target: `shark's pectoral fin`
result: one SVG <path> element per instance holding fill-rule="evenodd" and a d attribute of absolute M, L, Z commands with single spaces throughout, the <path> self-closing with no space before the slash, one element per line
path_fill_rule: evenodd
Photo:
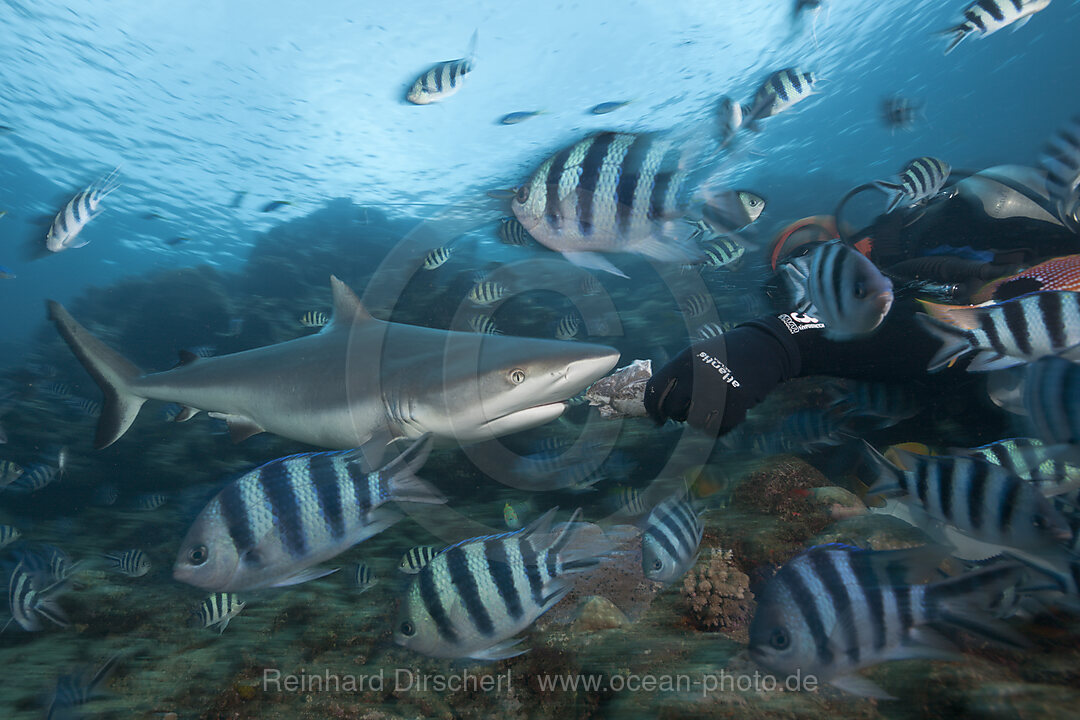
<path fill-rule="evenodd" d="M 231 438 L 234 443 L 240 442 L 258 433 L 264 432 L 264 429 L 254 421 L 244 416 L 235 415 L 223 413 L 212 412 L 207 415 L 212 418 L 225 420 L 227 422 Z"/>

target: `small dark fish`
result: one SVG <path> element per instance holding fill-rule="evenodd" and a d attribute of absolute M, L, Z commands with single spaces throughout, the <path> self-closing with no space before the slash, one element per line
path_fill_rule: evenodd
<path fill-rule="evenodd" d="M 265 213 L 274 211 L 283 207 L 292 205 L 292 202 L 288 201 L 280 200 L 276 200 L 270 202 L 263 206 L 261 211 Z"/>
<path fill-rule="evenodd" d="M 525 111 L 509 113 L 501 118 L 499 122 L 504 125 L 511 125 L 523 122 L 542 113 L 544 111 L 535 110 L 537 111 Z"/>
<path fill-rule="evenodd" d="M 230 204 L 230 208 L 236 209 L 240 207 L 243 201 L 247 194 L 247 191 L 238 191 L 234 196 Z"/>
<path fill-rule="evenodd" d="M 921 110 L 921 105 L 910 99 L 899 95 L 894 95 L 882 100 L 881 117 L 884 125 L 892 130 L 899 130 L 904 131 L 912 129 Z"/>
<path fill-rule="evenodd" d="M 607 114 L 615 111 L 627 105 L 632 101 L 614 101 L 601 103 L 591 108 L 590 112 L 595 115 Z"/>
<path fill-rule="evenodd" d="M 167 245 L 174 246 L 189 242 L 192 238 L 184 236 L 178 236 L 165 241 Z"/>
<path fill-rule="evenodd" d="M 149 212 L 145 213 L 141 216 L 141 219 L 149 221 L 158 220 L 164 220 L 168 218 L 158 213 L 154 212 Z"/>

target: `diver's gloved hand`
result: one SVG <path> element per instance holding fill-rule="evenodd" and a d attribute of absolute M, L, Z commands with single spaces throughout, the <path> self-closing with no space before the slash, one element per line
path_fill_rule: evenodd
<path fill-rule="evenodd" d="M 647 412 L 658 424 L 670 419 L 685 422 L 712 435 L 725 434 L 743 421 L 748 410 L 762 401 L 771 390 L 784 381 L 798 375 L 801 369 L 800 343 L 796 339 L 805 325 L 808 331 L 820 336 L 824 325 L 816 321 L 801 325 L 796 321 L 806 317 L 796 313 L 764 318 L 737 327 L 718 337 L 693 344 L 669 363 L 655 372 L 646 387 L 644 403 Z M 784 317 L 792 326 L 785 324 Z"/>

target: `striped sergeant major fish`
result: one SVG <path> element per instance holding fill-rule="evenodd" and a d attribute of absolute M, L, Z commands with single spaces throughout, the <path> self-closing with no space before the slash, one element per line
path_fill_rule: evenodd
<path fill-rule="evenodd" d="M 681 301 L 679 305 L 680 311 L 690 318 L 698 318 L 707 314 L 710 310 L 715 311 L 715 303 L 712 297 L 707 293 L 696 293 L 688 296 Z"/>
<path fill-rule="evenodd" d="M 1016 584 L 1023 569 L 1015 563 L 997 563 L 978 571 L 927 584 L 919 584 L 933 575 L 946 553 L 927 546 L 900 550 L 872 551 L 832 543 L 811 548 L 786 563 L 763 588 L 750 627 L 749 655 L 757 664 L 778 675 L 811 675 L 846 692 L 883 699 L 894 699 L 879 686 L 856 672 L 886 661 L 905 659 L 958 659 L 955 654 L 943 651 L 938 636 L 927 632 L 929 624 L 946 624 L 1009 645 L 1023 647 L 1026 643 L 1020 635 L 985 611 L 991 601 L 1005 588 Z"/>
<path fill-rule="evenodd" d="M 577 316 L 571 313 L 563 317 L 557 322 L 554 335 L 557 340 L 572 340 L 578 337 L 581 327 L 581 322 Z"/>
<path fill-rule="evenodd" d="M 14 526 L 5 524 L 0 524 L 0 549 L 5 547 L 18 540 L 21 536 L 21 532 Z"/>
<path fill-rule="evenodd" d="M 47 233 L 45 244 L 48 251 L 55 253 L 72 248 L 84 247 L 90 241 L 86 240 L 79 241 L 78 237 L 89 222 L 102 212 L 101 203 L 120 186 L 117 180 L 119 168 L 117 168 L 74 196 L 55 217 Z"/>
<path fill-rule="evenodd" d="M 438 551 L 437 547 L 424 545 L 422 546 L 414 546 L 404 553 L 399 563 L 398 568 L 401 572 L 412 575 L 418 573 L 429 564 Z"/>
<path fill-rule="evenodd" d="M 300 317 L 299 322 L 303 327 L 312 328 L 320 328 L 326 325 L 330 320 L 329 316 L 324 311 L 307 311 Z"/>
<path fill-rule="evenodd" d="M 1024 374 L 1022 396 L 1023 409 L 1034 436 L 1049 443 L 1080 444 L 1080 365 L 1057 357 L 1048 357 L 1026 366 Z"/>
<path fill-rule="evenodd" d="M 706 258 L 705 267 L 715 270 L 734 266 L 745 254 L 745 247 L 736 241 L 728 237 L 719 237 L 712 241 L 702 244 L 701 248 Z"/>
<path fill-rule="evenodd" d="M 504 244 L 522 247 L 533 244 L 532 238 L 521 223 L 514 217 L 505 217 L 500 219 L 497 231 L 498 237 Z"/>
<path fill-rule="evenodd" d="M 372 568 L 366 563 L 359 563 L 354 567 L 352 575 L 353 583 L 359 592 L 362 593 L 372 588 L 378 581 L 376 574 Z"/>
<path fill-rule="evenodd" d="M 788 260 L 777 269 L 787 285 L 794 303 L 802 313 L 811 315 L 825 324 L 825 335 L 838 340 L 845 340 L 870 333 L 880 325 L 891 308 L 893 300 L 892 284 L 869 259 L 843 242 L 837 240 L 816 245 L 805 254 Z"/>
<path fill-rule="evenodd" d="M 567 522 L 553 528 L 554 508 L 522 530 L 465 540 L 441 551 L 412 580 L 401 605 L 394 636 L 395 642 L 427 656 L 495 660 L 517 656 L 526 651 L 515 648 L 521 639 L 512 637 L 523 631 L 570 591 L 570 577 L 596 566 L 611 548 L 600 533 L 583 532 L 584 528 L 599 529 L 578 521 L 578 512 Z"/>
<path fill-rule="evenodd" d="M 1049 6 L 1051 0 L 977 0 L 964 10 L 964 22 L 938 33 L 951 38 L 945 52 L 946 56 L 969 35 L 976 34 L 980 37 L 986 37 L 1009 25 L 1015 25 L 1014 29 L 1018 29 L 1027 23 L 1033 14 L 1042 10 Z"/>
<path fill-rule="evenodd" d="M 120 655 L 114 655 L 108 659 L 96 670 L 63 675 L 59 677 L 47 711 L 46 720 L 73 720 L 83 717 L 78 710 L 103 694 L 98 691 L 101 685 L 111 673 Z"/>
<path fill-rule="evenodd" d="M 57 605 L 55 595 L 66 586 L 66 578 L 62 578 L 45 585 L 41 582 L 43 577 L 41 573 L 29 572 L 21 561 L 13 570 L 9 581 L 8 598 L 11 617 L 4 626 L 5 630 L 14 621 L 24 630 L 30 632 L 40 631 L 42 627 L 41 618 L 47 619 L 58 626 L 66 627 L 70 624 L 62 609 Z"/>
<path fill-rule="evenodd" d="M 430 271 L 442 266 L 450 259 L 452 252 L 452 248 L 446 247 L 437 247 L 430 251 L 424 258 L 422 266 L 424 270 Z"/>
<path fill-rule="evenodd" d="M 509 292 L 506 287 L 499 283 L 493 281 L 481 280 L 474 285 L 470 290 L 467 295 L 468 300 L 477 305 L 484 306 L 490 305 L 498 302 L 507 296 Z"/>
<path fill-rule="evenodd" d="M 0 489 L 4 488 L 22 477 L 25 471 L 23 467 L 9 460 L 0 460 Z"/>
<path fill-rule="evenodd" d="M 468 324 L 470 329 L 474 332 L 484 334 L 498 335 L 503 333 L 498 328 L 493 318 L 489 315 L 474 315 L 469 318 Z"/>
<path fill-rule="evenodd" d="M 642 569 L 646 577 L 651 580 L 667 584 L 679 579 L 696 561 L 704 528 L 698 515 L 687 499 L 686 493 L 681 491 L 659 503 L 649 514 L 642 533 Z"/>
<path fill-rule="evenodd" d="M 923 408 L 908 386 L 901 384 L 845 380 L 830 383 L 830 393 L 835 397 L 828 409 L 842 413 L 845 418 L 852 419 L 857 418 L 860 428 L 873 427 L 880 429 L 890 427 L 919 414 Z"/>
<path fill-rule="evenodd" d="M 816 93 L 814 87 L 818 79 L 813 72 L 804 71 L 796 67 L 779 70 L 771 74 L 757 90 L 750 108 L 744 111 L 743 126 L 752 132 L 759 132 L 761 120 L 780 114 Z"/>
<path fill-rule="evenodd" d="M 1023 479 L 1034 483 L 1049 496 L 1054 495 L 1055 503 L 1062 501 L 1073 508 L 1080 508 L 1080 488 L 1077 484 L 1080 479 L 1080 463 L 1075 462 L 1075 455 L 1062 446 L 1047 445 L 1040 440 L 1032 438 L 1011 438 L 973 448 L 949 450 L 951 454 L 977 457 L 999 466 Z M 1066 493 L 1060 496 L 1059 491 Z"/>
<path fill-rule="evenodd" d="M 223 592 L 213 594 L 204 600 L 189 616 L 188 627 L 197 628 L 208 628 L 215 625 L 219 625 L 219 634 L 223 633 L 232 618 L 238 615 L 247 604 L 239 600 L 236 594 Z"/>
<path fill-rule="evenodd" d="M 970 353 L 976 353 L 967 368 L 970 373 L 1004 369 L 1050 356 L 1059 356 L 1069 360 L 1080 360 L 1080 293 L 1059 291 L 1032 293 L 998 303 L 979 306 L 953 306 L 920 301 L 927 314 L 917 314 L 917 319 L 926 330 L 944 343 L 929 363 L 928 371 L 935 371 Z"/>
<path fill-rule="evenodd" d="M 59 479 L 61 475 L 61 468 L 43 463 L 35 463 L 26 467 L 22 475 L 5 487 L 8 491 L 16 493 L 33 493 L 41 490 Z"/>
<path fill-rule="evenodd" d="M 885 212 L 890 213 L 903 203 L 905 207 L 911 207 L 925 202 L 939 195 L 949 178 L 952 170 L 950 164 L 934 157 L 924 156 L 910 161 L 900 173 L 898 182 L 878 181 L 874 183 L 876 187 L 891 196 Z"/>
<path fill-rule="evenodd" d="M 580 266 L 628 277 L 600 254 L 616 252 L 634 253 L 662 262 L 685 263 L 700 261 L 700 253 L 691 241 L 680 237 L 674 220 L 684 215 L 695 191 L 702 185 L 709 170 L 710 160 L 696 141 L 671 134 L 602 132 L 589 136 L 555 153 L 541 164 L 528 181 L 519 187 L 511 204 L 514 214 L 534 240 Z"/>
<path fill-rule="evenodd" d="M 411 87 L 406 97 L 408 102 L 419 105 L 424 105 L 445 100 L 459 91 L 466 76 L 471 73 L 475 65 L 478 33 L 474 31 L 465 57 L 437 63 L 417 78 Z"/>
<path fill-rule="evenodd" d="M 105 554 L 104 558 L 110 561 L 112 568 L 129 577 L 141 577 L 147 574 L 151 568 L 151 562 L 143 551 L 136 549 L 132 549 L 125 551 Z"/>
<path fill-rule="evenodd" d="M 1072 536 L 1067 522 L 1035 485 L 1020 478 L 1006 469 L 978 458 L 957 456 L 925 456 L 893 449 L 903 469 L 891 464 L 868 444 L 867 449 L 877 480 L 867 493 L 898 497 L 911 510 L 917 524 L 925 530 L 934 530 L 933 523 L 943 523 L 982 543 L 1033 552 L 1052 552 Z"/>
<path fill-rule="evenodd" d="M 1070 122 L 1051 138 L 1040 159 L 1040 164 L 1047 174 L 1047 184 L 1051 199 L 1055 202 L 1059 219 L 1075 233 L 1080 233 L 1080 115 L 1073 117 Z"/>
<path fill-rule="evenodd" d="M 705 340 L 721 336 L 725 332 L 733 328 L 735 323 L 725 322 L 708 322 L 699 326 L 696 330 L 693 337 L 698 340 Z"/>
<path fill-rule="evenodd" d="M 298 584 L 335 572 L 314 567 L 395 524 L 402 515 L 383 506 L 389 502 L 446 503 L 446 499 L 415 474 L 427 459 L 433 441 L 427 434 L 411 444 L 402 454 L 380 469 L 366 472 L 362 450 L 297 454 L 272 461 L 249 472 L 229 484 L 203 509 L 187 533 L 176 560 L 173 575 L 176 580 L 214 591 L 239 591 Z"/>
<path fill-rule="evenodd" d="M 721 444 L 734 450 L 739 450 L 767 456 L 788 453 L 801 454 L 840 444 L 851 438 L 846 417 L 841 412 L 831 409 L 805 408 L 788 414 L 776 428 L 766 431 L 752 430 L 747 426 L 740 426 L 720 439 Z"/>
<path fill-rule="evenodd" d="M 171 499 L 168 495 L 159 493 L 145 493 L 137 496 L 133 499 L 131 507 L 136 510 L 141 511 L 151 511 L 161 507 Z"/>

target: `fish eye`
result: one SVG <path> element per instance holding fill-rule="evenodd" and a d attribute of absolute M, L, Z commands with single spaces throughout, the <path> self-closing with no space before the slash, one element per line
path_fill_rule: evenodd
<path fill-rule="evenodd" d="M 656 559 L 653 563 L 653 569 L 657 571 L 661 570 L 663 567 L 663 563 L 660 559 Z"/>
<path fill-rule="evenodd" d="M 525 381 L 526 377 L 525 371 L 519 368 L 514 368 L 508 374 L 508 378 L 512 384 L 519 385 Z"/>
<path fill-rule="evenodd" d="M 780 627 L 774 629 L 769 639 L 769 643 L 774 649 L 783 650 L 787 648 L 789 644 L 789 637 L 784 628 Z"/>
<path fill-rule="evenodd" d="M 405 621 L 402 622 L 399 628 L 400 633 L 407 637 L 412 637 L 415 633 L 415 628 L 411 621 Z"/>
<path fill-rule="evenodd" d="M 206 546 L 202 545 L 193 547 L 189 552 L 188 557 L 191 564 L 198 566 L 204 564 L 208 558 L 208 552 Z"/>
<path fill-rule="evenodd" d="M 520 203 L 524 203 L 528 200 L 529 194 L 529 189 L 527 185 L 523 185 L 517 189 L 515 197 L 516 201 Z"/>
<path fill-rule="evenodd" d="M 865 283 L 861 281 L 857 281 L 854 286 L 854 294 L 857 299 L 863 299 L 866 295 L 866 288 Z"/>

